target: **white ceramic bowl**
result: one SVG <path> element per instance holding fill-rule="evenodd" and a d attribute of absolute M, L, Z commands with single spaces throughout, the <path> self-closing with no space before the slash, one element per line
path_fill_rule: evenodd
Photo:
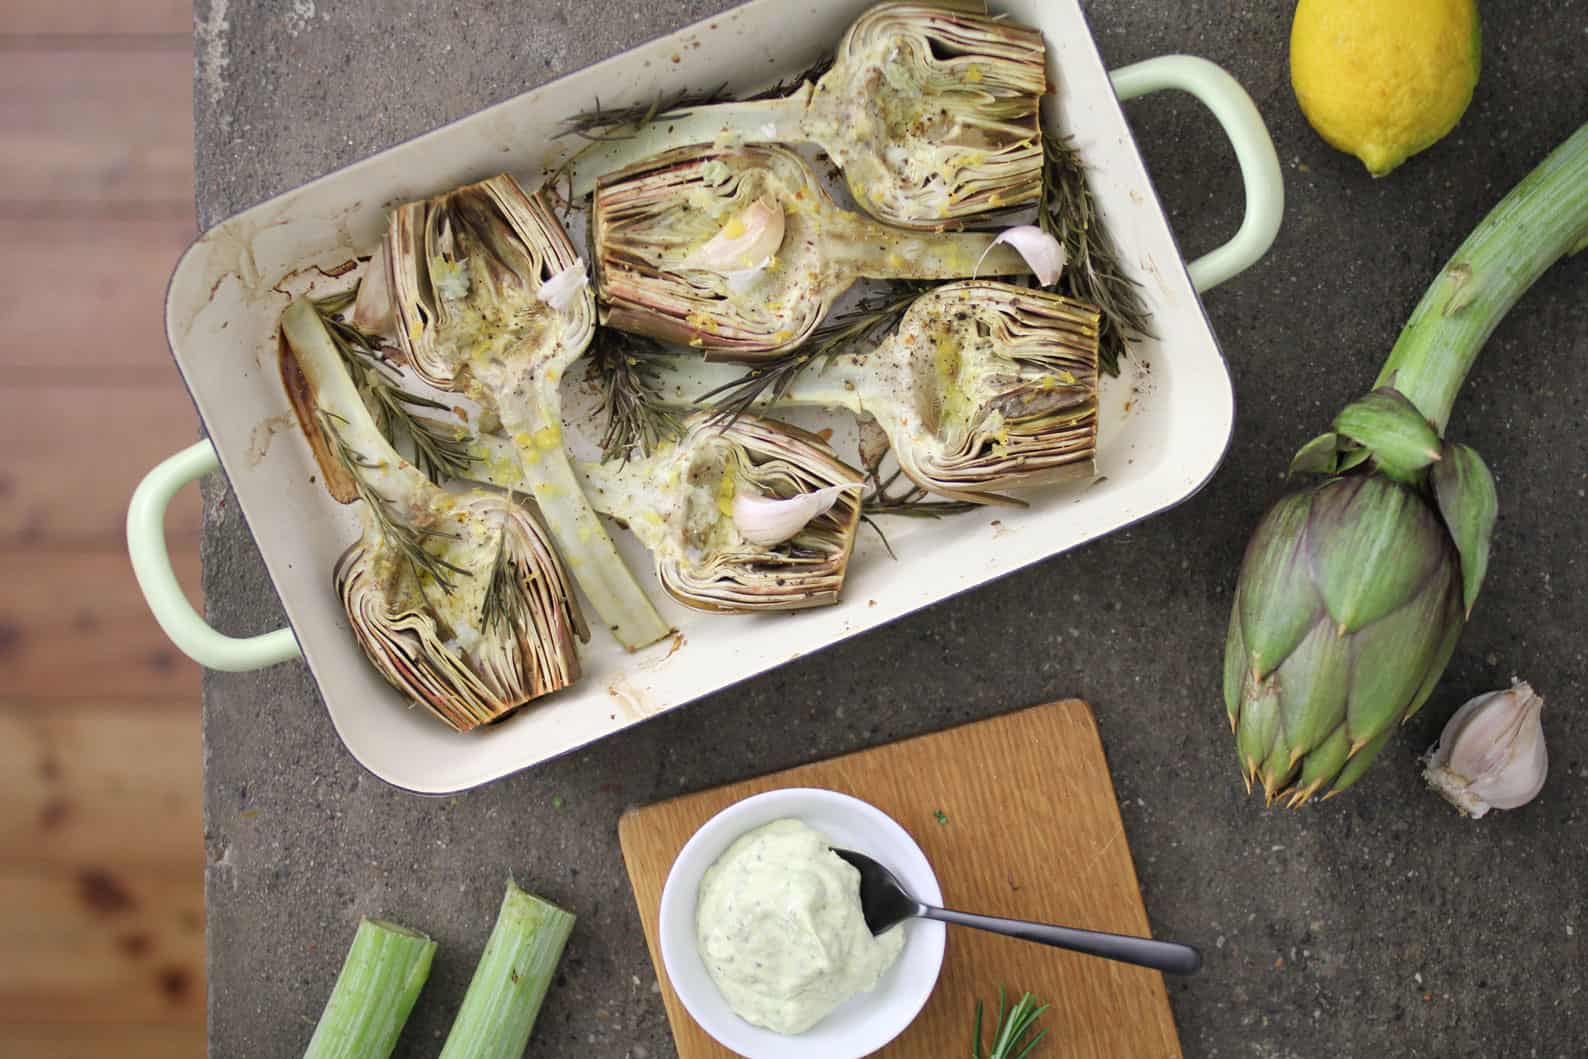
<path fill-rule="evenodd" d="M 697 946 L 696 913 L 699 885 L 705 872 L 736 838 L 776 819 L 794 818 L 825 834 L 836 846 L 863 852 L 887 866 L 916 897 L 929 904 L 941 904 L 941 889 L 923 853 L 905 830 L 881 811 L 854 797 L 822 789 L 790 788 L 766 792 L 737 802 L 710 819 L 688 841 L 671 867 L 661 898 L 659 928 L 660 946 L 667 976 L 691 1016 L 720 1044 L 750 1059 L 859 1059 L 880 1049 L 905 1029 L 920 1011 L 935 986 L 944 957 L 944 925 L 919 919 L 905 922 L 906 942 L 901 955 L 873 990 L 850 999 L 802 1035 L 786 1036 L 752 1025 L 736 1015 L 722 997 L 700 957 Z"/>

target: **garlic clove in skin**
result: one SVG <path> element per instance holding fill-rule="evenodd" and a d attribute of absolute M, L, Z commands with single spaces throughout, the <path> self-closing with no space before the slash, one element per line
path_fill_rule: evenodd
<path fill-rule="evenodd" d="M 779 204 L 769 196 L 763 196 L 748 207 L 731 217 L 723 228 L 686 258 L 682 267 L 726 274 L 758 271 L 768 266 L 782 244 L 785 234 L 786 216 Z"/>
<path fill-rule="evenodd" d="M 763 496 L 742 488 L 735 492 L 732 503 L 732 518 L 739 535 L 751 544 L 770 548 L 793 538 L 813 519 L 827 512 L 844 490 L 860 488 L 860 482 L 828 486 L 785 499 Z"/>
<path fill-rule="evenodd" d="M 395 311 L 390 291 L 387 251 L 387 238 L 383 237 L 380 248 L 366 265 L 358 286 L 352 312 L 352 321 L 355 327 L 367 334 L 378 335 L 392 335 L 395 325 Z"/>
<path fill-rule="evenodd" d="M 571 265 L 551 277 L 541 284 L 537 290 L 538 299 L 560 312 L 573 308 L 577 303 L 578 297 L 588 284 L 588 279 L 584 260 L 577 260 Z"/>
<path fill-rule="evenodd" d="M 1430 785 L 1465 814 L 1477 819 L 1492 809 L 1514 809 L 1531 801 L 1541 791 L 1548 773 L 1547 751 L 1541 723 L 1542 698 L 1525 682 L 1517 681 L 1508 689 L 1477 696 L 1461 707 L 1450 719 L 1437 742 L 1425 758 L 1424 775 Z"/>
<path fill-rule="evenodd" d="M 1001 243 L 1007 243 L 1017 250 L 1030 268 L 1041 286 L 1049 287 L 1056 283 L 1066 263 L 1066 253 L 1060 241 L 1036 225 L 1020 225 L 1008 228 L 999 234 L 983 253 L 976 265 L 977 270 L 993 247 Z"/>

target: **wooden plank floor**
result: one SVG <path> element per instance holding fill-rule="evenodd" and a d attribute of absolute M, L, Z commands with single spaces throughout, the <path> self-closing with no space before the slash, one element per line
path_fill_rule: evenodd
<path fill-rule="evenodd" d="M 188 0 L 10 0 L 0 38 L 0 242 L 12 249 L 0 274 L 0 445 L 9 455 L 0 471 L 0 774 L 0 1059 L 195 1059 L 204 1055 L 203 862 L 199 671 L 164 640 L 143 603 L 125 557 L 125 503 L 143 471 L 196 437 L 196 420 L 163 341 L 162 307 L 165 278 L 194 232 L 192 162 L 192 10 Z M 187 585 L 197 588 L 199 501 L 195 489 L 174 504 L 168 526 L 174 559 Z"/>

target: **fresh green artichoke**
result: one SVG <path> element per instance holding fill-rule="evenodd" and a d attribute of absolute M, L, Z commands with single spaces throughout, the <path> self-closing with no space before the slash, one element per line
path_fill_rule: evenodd
<path fill-rule="evenodd" d="M 1283 498 L 1267 513 L 1248 546 L 1239 579 L 1226 648 L 1223 692 L 1247 787 L 1259 781 L 1269 801 L 1283 795 L 1296 807 L 1327 787 L 1331 796 L 1356 782 L 1397 727 L 1424 705 L 1452 654 L 1484 575 L 1496 508 L 1494 483 L 1478 454 L 1466 446 L 1442 443 L 1432 425 L 1397 391 L 1385 387 L 1350 405 L 1335 421 L 1335 431 L 1303 447 L 1291 469 L 1327 474 L 1325 482 Z"/>

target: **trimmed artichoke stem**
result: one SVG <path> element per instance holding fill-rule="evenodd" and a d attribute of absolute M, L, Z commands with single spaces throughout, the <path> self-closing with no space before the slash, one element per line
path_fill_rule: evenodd
<path fill-rule="evenodd" d="M 1536 167 L 1470 234 L 1423 297 L 1399 337 L 1374 386 L 1393 386 L 1411 400 L 1442 435 L 1468 371 L 1499 321 L 1541 275 L 1559 259 L 1588 245 L 1588 127 L 1586 123 Z"/>
<path fill-rule="evenodd" d="M 877 393 L 875 374 L 865 369 L 864 354 L 850 355 L 845 354 L 801 374 L 786 393 L 774 400 L 768 391 L 755 401 L 756 408 L 791 407 L 841 408 L 857 413 L 884 414 L 893 408 L 893 402 L 885 395 Z M 657 365 L 662 399 L 677 407 L 694 407 L 701 395 L 723 387 L 744 377 L 744 365 L 708 362 L 702 359 L 678 357 Z"/>
<path fill-rule="evenodd" d="M 924 280 L 945 280 L 999 276 L 1022 276 L 1031 274 L 1031 267 L 1013 246 L 994 242 L 997 236 L 985 233 L 934 233 L 917 235 L 906 230 L 893 228 L 849 214 L 830 236 L 834 257 L 851 263 L 855 275 L 871 279 Z"/>
<path fill-rule="evenodd" d="M 537 1017 L 575 923 L 575 916 L 509 882 L 499 915 L 441 1053 L 441 1059 L 519 1059 L 523 1057 Z"/>
<path fill-rule="evenodd" d="M 427 979 L 437 944 L 427 937 L 402 926 L 377 920 L 362 919 L 303 1059 L 386 1059 L 390 1056 L 414 1004 Z"/>
<path fill-rule="evenodd" d="M 803 119 L 814 87 L 808 82 L 792 95 L 778 99 L 703 106 L 677 117 L 658 118 L 630 137 L 595 143 L 576 156 L 571 167 L 573 197 L 576 201 L 592 193 L 600 177 L 682 144 L 701 143 L 794 143 L 808 141 Z"/>
<path fill-rule="evenodd" d="M 500 402 L 499 415 L 516 444 L 515 462 L 522 468 L 524 490 L 534 498 L 565 564 L 615 638 L 629 650 L 637 650 L 665 638 L 672 631 L 633 576 L 590 503 L 560 440 L 560 417 L 536 396 L 528 400 Z"/>
<path fill-rule="evenodd" d="M 317 408 L 337 418 L 338 433 L 349 446 L 369 458 L 368 464 L 360 468 L 361 477 L 378 493 L 400 504 L 404 498 L 422 495 L 433 488 L 428 478 L 408 461 L 400 458 L 373 420 L 349 373 L 341 369 L 340 359 L 311 301 L 301 297 L 282 312 L 281 325 L 301 369 L 312 380 Z"/>

